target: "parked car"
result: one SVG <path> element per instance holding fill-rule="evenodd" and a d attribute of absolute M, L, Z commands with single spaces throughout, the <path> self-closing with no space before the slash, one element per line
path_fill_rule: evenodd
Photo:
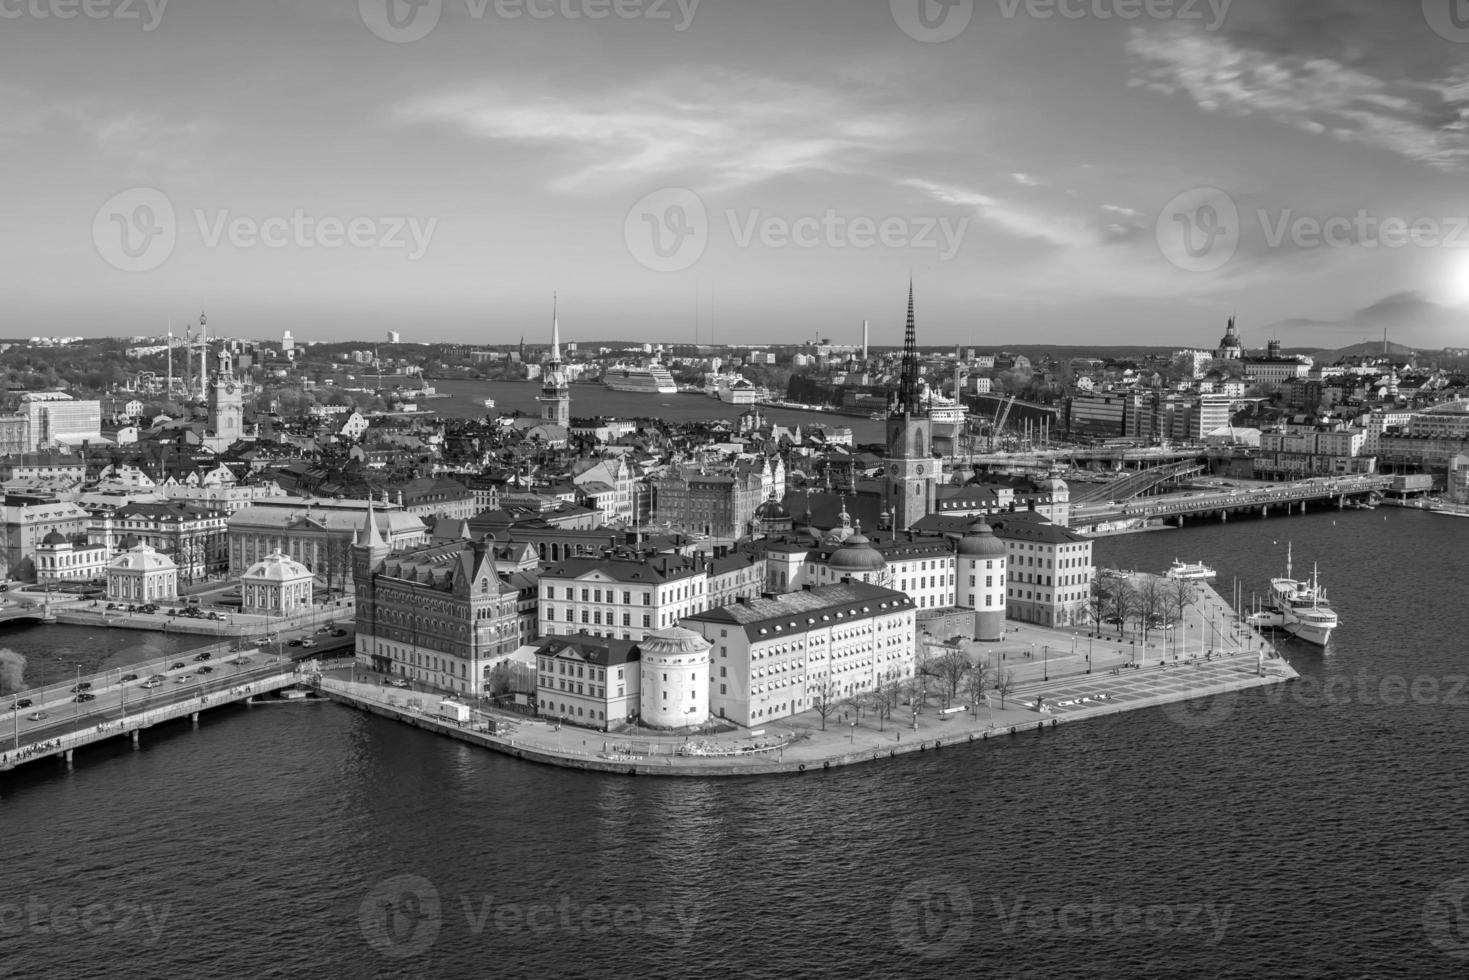
<path fill-rule="evenodd" d="M 303 645 L 303 641 L 298 638 L 294 638 L 287 642 L 287 646 L 292 647 L 298 647 Z"/>
<path fill-rule="evenodd" d="M 299 644 L 305 648 L 315 647 L 317 644 L 315 640 L 309 639 L 302 639 Z"/>
<path fill-rule="evenodd" d="M 315 632 L 319 635 L 326 635 L 332 633 L 333 627 L 329 625 L 325 625 L 318 628 Z"/>
<path fill-rule="evenodd" d="M 331 635 L 335 637 L 343 637 L 347 635 L 347 630 L 340 628 L 336 628 L 331 631 Z"/>
<path fill-rule="evenodd" d="M 14 711 L 31 707 L 34 702 L 28 698 L 23 698 L 18 700 L 11 705 L 9 710 Z"/>

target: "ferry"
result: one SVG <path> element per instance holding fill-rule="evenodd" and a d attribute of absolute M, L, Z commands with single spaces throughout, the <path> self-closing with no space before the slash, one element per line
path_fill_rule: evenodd
<path fill-rule="evenodd" d="M 1165 573 L 1165 577 L 1174 580 L 1207 580 L 1216 577 L 1216 571 L 1201 562 L 1188 563 L 1175 559 L 1169 568 Z"/>
<path fill-rule="evenodd" d="M 494 409 L 496 406 L 496 402 L 494 398 L 490 397 L 485 397 L 481 402 L 484 408 L 489 409 Z"/>
<path fill-rule="evenodd" d="M 631 367 L 619 366 L 608 369 L 603 378 L 605 386 L 611 390 L 628 392 L 651 393 L 670 395 L 679 393 L 677 385 L 668 369 L 661 364 L 655 363 L 645 367 Z"/>
<path fill-rule="evenodd" d="M 1281 628 L 1293 636 L 1324 648 L 1328 643 L 1332 632 L 1339 624 L 1338 615 L 1330 607 L 1319 585 L 1315 568 L 1310 579 L 1305 581 L 1293 579 L 1291 551 L 1288 545 L 1286 576 L 1272 579 L 1269 608 L 1282 618 Z"/>

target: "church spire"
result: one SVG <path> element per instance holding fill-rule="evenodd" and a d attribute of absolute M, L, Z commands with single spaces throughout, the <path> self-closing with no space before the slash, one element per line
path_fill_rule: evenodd
<path fill-rule="evenodd" d="M 560 364 L 561 358 L 559 340 L 559 314 L 558 310 L 559 298 L 557 294 L 553 291 L 553 332 L 552 347 L 549 361 L 553 364 Z"/>
<path fill-rule="evenodd" d="M 368 507 L 365 525 L 358 530 L 356 543 L 359 547 L 371 549 L 384 549 L 387 545 L 382 538 L 376 524 L 371 494 L 368 498 Z"/>
<path fill-rule="evenodd" d="M 921 414 L 922 410 L 919 400 L 919 362 L 916 344 L 916 324 L 913 281 L 910 276 L 910 285 L 900 378 L 894 414 Z"/>

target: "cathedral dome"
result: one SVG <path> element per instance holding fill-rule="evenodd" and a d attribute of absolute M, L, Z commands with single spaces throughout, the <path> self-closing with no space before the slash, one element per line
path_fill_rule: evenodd
<path fill-rule="evenodd" d="M 834 552 L 828 561 L 828 568 L 834 571 L 849 572 L 871 572 L 880 571 L 886 567 L 886 561 L 883 555 L 875 548 L 867 537 L 858 532 L 846 538 L 841 547 Z"/>
<path fill-rule="evenodd" d="M 762 520 L 785 520 L 791 517 L 789 511 L 778 501 L 772 497 L 756 509 L 755 514 L 756 518 Z"/>
<path fill-rule="evenodd" d="M 975 558 L 1005 558 L 1006 548 L 1003 542 L 995 535 L 992 527 L 982 519 L 968 526 L 965 536 L 958 543 L 957 552 L 960 556 Z"/>

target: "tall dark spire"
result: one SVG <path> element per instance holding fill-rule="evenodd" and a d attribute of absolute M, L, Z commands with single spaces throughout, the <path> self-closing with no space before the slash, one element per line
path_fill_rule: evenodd
<path fill-rule="evenodd" d="M 910 286 L 904 344 L 896 405 L 894 410 L 896 414 L 920 414 L 922 410 L 919 400 L 919 361 L 916 343 L 916 327 L 913 283 L 910 277 Z"/>

